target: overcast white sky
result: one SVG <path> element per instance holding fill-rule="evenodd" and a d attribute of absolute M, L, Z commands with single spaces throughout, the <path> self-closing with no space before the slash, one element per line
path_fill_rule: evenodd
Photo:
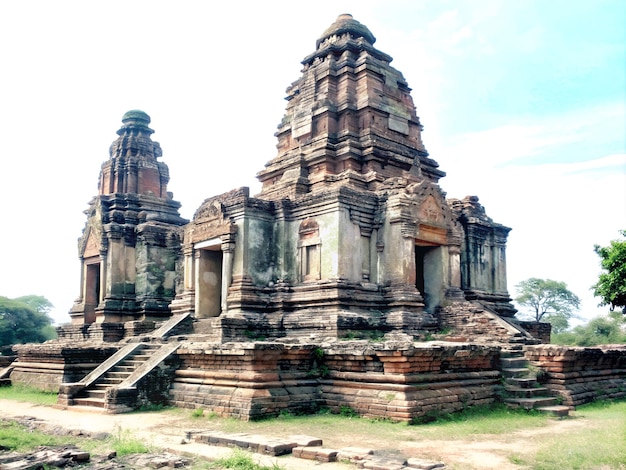
<path fill-rule="evenodd" d="M 79 292 L 79 265 L 76 242 L 84 226 L 87 203 L 97 192 L 98 173 L 126 110 L 141 109 L 149 114 L 171 176 L 169 188 L 183 205 L 182 216 L 190 218 L 203 199 L 243 185 L 258 193 L 256 174 L 276 154 L 274 133 L 285 111 L 285 88 L 300 76 L 301 60 L 315 49 L 315 40 L 341 13 L 350 13 L 377 37 L 376 47 L 395 58 L 391 64 L 405 75 L 424 128 L 423 138 L 429 153 L 448 174 L 440 183 L 450 198 L 476 194 L 493 220 L 513 228 L 507 250 L 509 291 L 514 297 L 516 284 L 530 276 L 564 281 L 583 301 L 582 315 L 587 318 L 606 312 L 589 292 L 601 269 L 593 247 L 619 237 L 619 229 L 626 229 L 625 2 L 621 0 L 524 0 L 246 1 L 229 2 L 187 1 L 30 1 L 0 2 L 0 132 L 2 136 L 0 174 L 0 294 L 11 298 L 31 294 L 43 295 L 55 305 L 53 316 L 57 324 L 69 321 L 68 311 Z"/>

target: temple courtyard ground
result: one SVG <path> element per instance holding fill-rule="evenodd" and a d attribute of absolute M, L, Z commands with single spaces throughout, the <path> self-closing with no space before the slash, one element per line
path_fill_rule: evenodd
<path fill-rule="evenodd" d="M 120 414 L 106 414 L 74 408 L 69 410 L 23 402 L 0 399 L 0 419 L 13 420 L 25 417 L 32 417 L 50 427 L 86 431 L 90 433 L 112 433 L 126 432 L 155 449 L 212 460 L 227 457 L 233 453 L 233 448 L 207 445 L 188 440 L 189 432 L 205 431 L 242 432 L 276 438 L 298 435 L 316 436 L 322 439 L 324 448 L 339 449 L 351 447 L 370 448 L 380 455 L 437 460 L 445 463 L 447 469 L 522 469 L 527 467 L 513 463 L 511 456 L 518 456 L 520 461 L 537 450 L 543 439 L 562 434 L 566 440 L 569 434 L 590 426 L 590 422 L 575 412 L 571 418 L 543 420 L 529 428 L 504 431 L 497 434 L 471 434 L 452 439 L 438 437 L 436 430 L 430 439 L 421 432 L 422 426 L 393 425 L 356 418 L 332 419 L 277 419 L 246 423 L 233 420 L 194 415 L 191 410 L 169 410 Z M 320 469 L 324 470 L 356 468 L 357 466 L 343 463 L 323 463 L 287 456 L 273 457 L 254 455 L 259 464 L 271 466 L 275 463 L 285 469 Z"/>

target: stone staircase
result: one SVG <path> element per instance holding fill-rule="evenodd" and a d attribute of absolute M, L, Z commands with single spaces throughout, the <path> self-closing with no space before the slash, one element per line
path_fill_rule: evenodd
<path fill-rule="evenodd" d="M 560 405 L 558 399 L 551 395 L 550 390 L 540 385 L 535 374 L 530 370 L 528 361 L 524 358 L 523 346 L 519 344 L 513 344 L 502 351 L 500 368 L 504 381 L 503 385 L 505 398 L 503 402 L 512 408 L 520 408 L 548 413 L 554 416 L 563 417 L 569 415 L 569 407 Z"/>
<path fill-rule="evenodd" d="M 84 388 L 77 394 L 73 398 L 73 404 L 80 406 L 88 406 L 106 409 L 108 391 L 115 388 L 123 387 L 136 372 L 136 371 L 147 368 L 146 364 L 154 357 L 163 346 L 162 344 L 141 343 L 125 350 L 126 353 L 123 358 L 107 370 L 96 379 Z"/>
<path fill-rule="evenodd" d="M 174 332 L 186 329 L 189 318 L 189 314 L 174 316 L 149 335 L 139 338 L 133 338 L 134 342 L 126 344 L 79 382 L 61 384 L 59 388 L 58 404 L 62 406 L 81 406 L 102 409 L 109 412 L 125 412 L 134 410 L 143 402 L 153 403 L 153 397 L 159 402 L 165 400 L 170 382 L 167 377 L 167 367 L 162 367 L 166 360 L 171 357 L 181 344 L 177 341 L 168 342 L 166 338 Z"/>

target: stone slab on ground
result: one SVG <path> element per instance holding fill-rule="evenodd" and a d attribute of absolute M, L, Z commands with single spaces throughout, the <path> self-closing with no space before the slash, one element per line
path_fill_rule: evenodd
<path fill-rule="evenodd" d="M 396 459 L 376 456 L 372 456 L 364 460 L 357 463 L 357 467 L 369 470 L 405 470 L 407 461 Z"/>
<path fill-rule="evenodd" d="M 416 458 L 408 458 L 406 465 L 407 467 L 413 469 L 425 470 L 444 469 L 446 465 L 442 462 L 437 462 L 429 460 L 422 459 Z"/>
<path fill-rule="evenodd" d="M 371 449 L 356 447 L 347 447 L 339 450 L 339 452 L 337 456 L 337 460 L 341 462 L 346 461 L 353 463 L 363 460 L 374 454 L 374 451 Z"/>
<path fill-rule="evenodd" d="M 552 406 L 548 406 L 540 407 L 537 410 L 551 415 L 559 418 L 568 416 L 570 409 L 568 406 L 560 405 L 556 405 Z"/>
<path fill-rule="evenodd" d="M 322 446 L 323 442 L 322 439 L 317 437 L 304 435 L 292 435 L 287 438 L 290 440 L 292 440 L 297 443 L 297 445 L 301 447 L 305 447 Z"/>
<path fill-rule="evenodd" d="M 292 449 L 298 446 L 296 440 L 269 437 L 265 436 L 242 433 L 233 433 L 231 434 L 218 431 L 208 431 L 206 432 L 186 433 L 194 441 L 211 445 L 235 447 L 257 453 L 274 456 L 278 456 L 292 453 Z"/>
<path fill-rule="evenodd" d="M 314 460 L 320 462 L 337 462 L 337 456 L 338 452 L 337 450 L 325 448 L 317 446 L 311 447 L 295 447 L 292 451 L 293 456 L 296 457 L 309 460 Z"/>

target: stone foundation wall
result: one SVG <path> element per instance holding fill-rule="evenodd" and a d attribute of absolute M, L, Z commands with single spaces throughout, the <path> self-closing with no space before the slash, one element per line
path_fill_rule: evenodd
<path fill-rule="evenodd" d="M 440 330 L 449 330 L 448 341 L 476 342 L 498 342 L 507 343 L 516 338 L 528 340 L 534 339 L 527 332 L 519 330 L 511 319 L 507 321 L 478 302 L 463 301 L 451 303 L 444 307 L 440 308 L 438 313 Z"/>
<path fill-rule="evenodd" d="M 10 376 L 12 384 L 19 384 L 28 385 L 45 391 L 58 391 L 60 384 L 75 382 L 80 380 L 115 352 L 120 346 L 106 344 L 94 345 L 75 343 L 63 343 L 56 342 L 52 343 L 15 345 L 13 348 L 19 358 L 13 363 L 14 369 Z"/>
<path fill-rule="evenodd" d="M 181 345 L 177 352 L 181 365 L 175 373 L 175 378 L 170 391 L 171 405 L 184 408 L 203 408 L 222 416 L 230 416 L 245 420 L 278 415 L 281 411 L 312 412 L 319 404 L 319 394 L 315 372 L 314 348 L 310 346 L 288 345 L 273 343 L 189 343 Z"/>
<path fill-rule="evenodd" d="M 382 344 L 378 346 L 363 345 L 358 352 L 359 347 L 339 345 L 328 350 L 325 357 L 325 364 L 329 369 L 328 376 L 320 381 L 323 404 L 335 412 L 353 410 L 360 415 L 369 418 L 381 418 L 403 421 L 427 420 L 437 415 L 456 412 L 470 406 L 489 404 L 495 402 L 500 381 L 500 374 L 496 366 L 500 348 L 496 346 L 484 346 L 465 344 L 448 344 L 426 343 L 396 344 Z"/>
<path fill-rule="evenodd" d="M 60 340 L 85 342 L 83 341 L 98 342 L 117 342 L 127 338 L 135 337 L 147 334 L 153 331 L 159 324 L 150 320 L 145 321 L 137 321 L 109 323 L 94 323 L 86 325 L 74 325 L 70 324 L 58 326 L 56 330 Z"/>
<path fill-rule="evenodd" d="M 323 346 L 268 343 L 229 343 L 222 345 L 207 343 L 185 344 L 177 350 L 181 366 L 177 371 L 170 393 L 172 405 L 185 408 L 203 408 L 219 415 L 248 420 L 277 415 L 283 412 L 314 412 L 323 406 L 335 412 L 352 410 L 362 416 L 406 421 L 460 410 L 468 406 L 495 402 L 501 375 L 496 368 L 499 347 L 462 344 L 447 345 L 407 343 L 403 345 L 384 343 L 369 344 L 365 341 L 346 341 Z"/>
<path fill-rule="evenodd" d="M 545 322 L 537 322 L 521 321 L 517 323 L 531 335 L 542 343 L 549 344 L 551 340 L 551 334 L 552 324 Z"/>
<path fill-rule="evenodd" d="M 606 345 L 595 347 L 568 347 L 552 345 L 527 346 L 525 353 L 527 359 L 541 370 L 538 375 L 539 381 L 563 399 L 563 404 L 575 407 L 596 400 L 626 397 L 626 345 Z"/>

